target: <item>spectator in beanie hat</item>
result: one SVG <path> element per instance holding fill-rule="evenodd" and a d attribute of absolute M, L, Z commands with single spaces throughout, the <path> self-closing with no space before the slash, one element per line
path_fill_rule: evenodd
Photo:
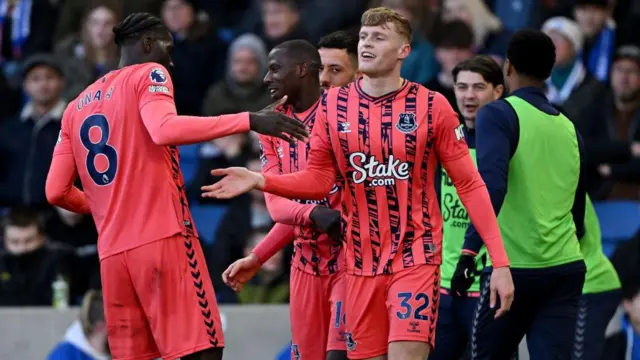
<path fill-rule="evenodd" d="M 604 86 L 597 81 L 589 72 L 581 61 L 579 56 L 584 46 L 584 38 L 581 30 L 577 23 L 570 19 L 563 17 L 555 17 L 546 21 L 541 28 L 552 40 L 556 50 L 556 61 L 550 78 L 546 80 L 547 90 L 546 94 L 550 102 L 561 110 L 572 121 L 577 122 L 583 117 L 588 106 L 596 97 L 604 91 Z"/>

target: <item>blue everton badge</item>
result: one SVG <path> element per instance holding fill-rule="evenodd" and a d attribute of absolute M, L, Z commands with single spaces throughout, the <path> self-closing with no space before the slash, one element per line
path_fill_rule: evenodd
<path fill-rule="evenodd" d="M 418 126 L 415 113 L 400 113 L 398 121 L 395 127 L 400 131 L 404 133 L 409 133 L 414 132 Z"/>
<path fill-rule="evenodd" d="M 149 76 L 151 81 L 158 84 L 164 84 L 167 82 L 167 78 L 164 72 L 161 68 L 154 68 L 151 72 Z"/>

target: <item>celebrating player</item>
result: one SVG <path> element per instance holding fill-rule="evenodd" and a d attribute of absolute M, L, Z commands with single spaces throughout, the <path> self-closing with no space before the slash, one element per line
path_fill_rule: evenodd
<path fill-rule="evenodd" d="M 461 293 L 462 297 L 452 296 L 449 292 L 451 288 L 451 282 L 462 247 L 466 230 L 469 224 L 469 220 L 466 209 L 461 205 L 459 197 L 446 171 L 441 171 L 441 177 L 436 179 L 440 186 L 440 206 L 442 210 L 443 222 L 442 260 L 441 271 L 441 295 L 436 332 L 436 347 L 429 357 L 430 360 L 447 360 L 460 359 L 465 351 L 470 337 L 473 314 L 479 294 L 479 277 L 476 277 L 468 292 Z M 475 159 L 475 118 L 478 111 L 484 105 L 501 97 L 504 89 L 504 81 L 501 68 L 494 60 L 486 56 L 476 56 L 459 64 L 453 69 L 454 89 L 458 108 L 461 112 L 465 123 L 464 133 L 471 155 Z M 481 255 L 486 254 L 486 248 L 482 247 Z M 477 271 L 482 270 L 481 265 Z"/>
<path fill-rule="evenodd" d="M 347 264 L 345 306 L 347 317 L 347 349 L 352 359 L 398 359 L 425 359 L 433 345 L 439 295 L 439 271 L 442 222 L 432 181 L 438 159 L 452 179 L 472 220 L 480 229 L 492 259 L 501 266 L 493 273 L 493 291 L 501 296 L 500 315 L 509 309 L 513 291 L 508 262 L 487 192 L 470 156 L 458 118 L 443 96 L 399 77 L 402 61 L 410 53 L 411 28 L 406 19 L 386 8 L 373 8 L 363 14 L 359 45 L 359 68 L 364 77 L 343 88 L 331 88 L 324 94 L 316 116 L 307 168 L 297 173 L 280 175 L 254 173 L 242 168 L 218 169 L 211 173 L 226 176 L 216 184 L 202 187 L 205 197 L 229 198 L 254 188 L 289 198 L 323 199 L 335 184 L 338 167 L 344 185 L 342 207 Z"/>
<path fill-rule="evenodd" d="M 344 258 L 339 239 L 340 221 L 340 192 L 337 185 L 328 197 L 320 201 L 294 201 L 266 193 L 267 207 L 272 217 L 277 223 L 267 237 L 256 247 L 251 255 L 232 264 L 223 274 L 224 281 L 237 290 L 259 271 L 262 264 L 294 238 L 294 253 L 291 265 L 291 295 L 290 303 L 292 338 L 292 359 L 326 359 L 334 360 L 346 359 L 343 301 L 344 293 Z M 302 40 L 291 40 L 276 46 L 269 55 L 265 81 L 273 99 L 287 98 L 287 103 L 277 109 L 311 127 L 315 122 L 321 91 L 318 73 L 321 62 L 320 56 L 314 45 Z M 273 137 L 260 136 L 262 156 L 263 173 L 276 175 L 293 172 L 306 168 L 308 145 L 300 142 L 294 145 Z"/>
<path fill-rule="evenodd" d="M 504 67 L 506 86 L 513 93 L 505 99 L 493 102 L 480 109 L 476 118 L 477 160 L 479 170 L 489 190 L 511 265 L 517 294 L 510 312 L 502 318 L 494 319 L 494 311 L 486 299 L 488 280 L 482 280 L 480 297 L 474 319 L 471 343 L 472 359 L 502 360 L 511 358 L 526 333 L 531 360 L 571 359 L 577 311 L 585 274 L 585 265 L 578 240 L 583 232 L 585 207 L 584 158 L 580 139 L 573 124 L 550 104 L 544 94 L 544 81 L 549 77 L 555 61 L 555 48 L 550 38 L 542 32 L 534 30 L 523 30 L 514 34 L 510 42 Z M 473 256 L 483 246 L 472 223 L 466 234 L 463 253 L 459 260 L 452 282 L 453 293 L 465 291 L 469 284 L 467 276 L 475 270 Z"/>
<path fill-rule="evenodd" d="M 177 116 L 173 95 L 173 86 L 167 70 L 171 65 L 172 36 L 160 20 L 148 14 L 137 13 L 129 16 L 114 28 L 115 40 L 121 49 L 120 69 L 112 71 L 91 85 L 67 107 L 62 120 L 62 128 L 46 184 L 46 194 L 50 203 L 75 212 L 92 214 L 99 231 L 99 252 L 109 341 L 114 359 L 221 359 L 224 340 L 214 292 L 184 192 L 184 182 L 179 166 L 179 154 L 176 145 L 200 142 L 251 129 L 290 140 L 282 131 L 299 138 L 305 134 L 304 126 L 295 120 L 271 111 L 204 118 Z M 72 186 L 78 172 L 85 192 Z"/>
<path fill-rule="evenodd" d="M 358 40 L 357 34 L 352 34 L 346 31 L 337 31 L 321 38 L 318 44 L 318 50 L 321 58 L 322 64 L 320 71 L 320 83 L 323 88 L 327 89 L 333 86 L 340 87 L 345 85 L 357 79 L 358 75 L 358 56 L 357 52 Z"/>

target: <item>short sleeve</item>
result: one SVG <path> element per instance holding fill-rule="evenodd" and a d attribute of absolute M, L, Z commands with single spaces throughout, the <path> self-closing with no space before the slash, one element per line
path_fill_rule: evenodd
<path fill-rule="evenodd" d="M 138 101 L 140 110 L 147 104 L 152 101 L 159 100 L 169 100 L 174 103 L 174 89 L 172 80 L 168 72 L 164 66 L 156 63 L 150 63 L 152 64 L 147 64 L 135 70 L 136 71 L 135 76 L 136 76 Z"/>
<path fill-rule="evenodd" d="M 465 138 L 463 125 L 459 120 L 458 116 L 444 96 L 437 92 L 433 98 L 432 109 L 434 118 L 433 121 L 435 141 L 435 149 L 438 157 L 441 162 L 453 161 L 467 155 L 469 151 Z"/>
<path fill-rule="evenodd" d="M 70 136 L 71 132 L 72 124 L 72 118 L 71 113 L 72 106 L 73 105 L 69 104 L 63 114 L 61 122 L 61 128 L 53 154 L 54 155 L 72 154 L 72 140 Z"/>

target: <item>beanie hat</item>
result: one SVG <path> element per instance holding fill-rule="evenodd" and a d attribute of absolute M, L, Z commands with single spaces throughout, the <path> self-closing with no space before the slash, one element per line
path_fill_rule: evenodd
<path fill-rule="evenodd" d="M 548 35 L 552 30 L 560 34 L 572 43 L 575 52 L 579 53 L 583 50 L 584 39 L 582 31 L 578 24 L 574 21 L 565 17 L 554 17 L 547 20 L 542 27 L 542 31 Z"/>

